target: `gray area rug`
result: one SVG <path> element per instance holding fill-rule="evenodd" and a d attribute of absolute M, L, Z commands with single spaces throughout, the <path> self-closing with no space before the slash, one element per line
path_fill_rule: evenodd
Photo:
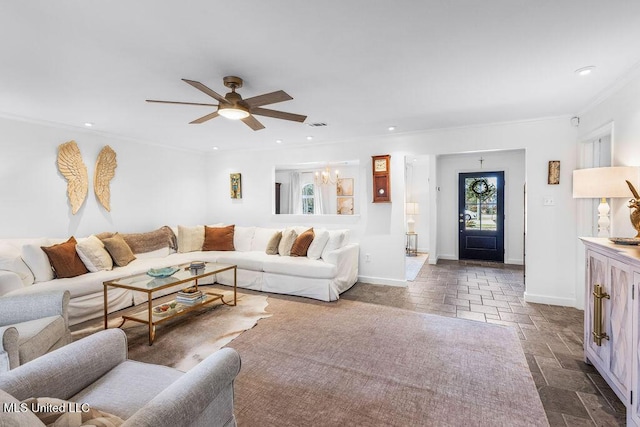
<path fill-rule="evenodd" d="M 244 331 L 253 327 L 259 319 L 270 316 L 265 310 L 268 304 L 266 294 L 250 294 L 238 292 L 238 305 L 234 307 L 215 303 L 171 320 L 158 326 L 156 330 L 156 336 L 153 346 L 148 346 L 148 328 L 144 324 L 128 321 L 122 327 L 127 335 L 130 359 L 173 367 L 186 372 L 205 358 L 230 342 Z M 103 329 L 103 318 L 88 321 L 71 328 L 74 341 Z M 117 327 L 121 322 L 121 315 L 143 310 L 144 306 L 136 306 L 109 315 L 109 327 Z M 230 287 L 215 287 L 215 292 L 225 294 L 225 301 L 233 301 L 233 293 Z M 154 300 L 154 306 L 166 301 L 173 300 L 176 295 L 169 295 Z M 203 286 L 202 289 L 212 289 L 212 286 Z"/>
<path fill-rule="evenodd" d="M 328 303 L 270 296 L 268 310 L 274 316 L 259 321 L 256 327 L 245 332 L 228 345 L 238 350 L 242 358 L 242 369 L 236 381 L 236 415 L 240 426 L 549 426 L 515 330 L 507 327 L 413 312 L 347 300 Z"/>

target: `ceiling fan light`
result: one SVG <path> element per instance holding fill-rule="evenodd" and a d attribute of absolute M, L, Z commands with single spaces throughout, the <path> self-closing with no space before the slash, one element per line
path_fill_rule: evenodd
<path fill-rule="evenodd" d="M 218 114 L 228 119 L 234 120 L 238 120 L 246 118 L 249 116 L 249 111 L 239 106 L 229 106 L 227 107 L 223 106 L 219 106 L 218 110 Z"/>

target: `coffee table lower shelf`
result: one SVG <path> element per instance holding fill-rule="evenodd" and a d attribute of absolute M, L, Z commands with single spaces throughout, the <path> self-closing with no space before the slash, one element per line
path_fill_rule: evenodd
<path fill-rule="evenodd" d="M 223 304 L 231 306 L 237 306 L 237 265 L 206 262 L 203 268 L 197 269 L 190 268 L 190 264 L 180 265 L 172 276 L 164 279 L 152 278 L 145 273 L 129 276 L 114 280 L 103 282 L 104 316 L 104 329 L 108 328 L 108 287 L 126 289 L 147 294 L 147 310 L 143 310 L 134 314 L 122 316 L 122 321 L 118 327 L 120 327 L 128 320 L 134 321 L 148 325 L 149 335 L 149 345 L 153 344 L 155 337 L 157 325 L 219 300 Z M 224 295 L 204 290 L 202 300 L 192 305 L 188 304 L 182 304 L 172 313 L 157 315 L 153 313 L 153 294 L 164 289 L 175 287 L 182 284 L 194 283 L 188 287 L 193 287 L 198 290 L 198 280 L 229 270 L 233 270 L 233 303 L 224 300 Z"/>
<path fill-rule="evenodd" d="M 224 304 L 231 305 L 224 301 L 224 295 L 215 293 L 205 292 L 204 291 L 202 300 L 194 304 L 188 305 L 180 302 L 174 313 L 162 315 L 157 315 L 152 313 L 151 320 L 149 320 L 149 310 L 147 309 L 131 315 L 123 315 L 121 326 L 128 320 L 137 322 L 149 325 L 149 346 L 155 341 L 155 326 L 162 323 L 190 312 L 219 300 Z"/>

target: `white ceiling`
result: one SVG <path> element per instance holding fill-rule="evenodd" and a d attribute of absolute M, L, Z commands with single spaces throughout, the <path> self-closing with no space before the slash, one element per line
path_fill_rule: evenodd
<path fill-rule="evenodd" d="M 230 149 L 275 146 L 276 138 L 284 141 L 282 146 L 321 143 L 386 134 L 391 124 L 401 132 L 574 114 L 626 76 L 640 63 L 640 2 L 625 0 L 454 0 L 326 0 L 322 1 L 276 0 L 219 1 L 215 0 L 23 0 L 0 2 L 0 114 L 82 127 L 85 122 L 94 122 L 96 131 L 195 150 Z M 145 99 L 217 103 L 180 79 L 185 78 L 199 81 L 224 95 L 223 76 L 238 75 L 246 81 L 240 92 L 245 98 L 283 88 L 294 100 L 266 107 L 308 115 L 307 123 L 324 122 L 329 126 L 317 129 L 300 123 L 258 117 L 267 128 L 255 132 L 243 124 L 220 117 L 198 126 L 187 122 L 213 111 L 214 107 L 147 104 Z M 589 77 L 578 77 L 573 71 L 590 64 L 598 67 Z"/>

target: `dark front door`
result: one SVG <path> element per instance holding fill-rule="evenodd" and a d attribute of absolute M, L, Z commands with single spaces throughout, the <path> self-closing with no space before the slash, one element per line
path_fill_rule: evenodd
<path fill-rule="evenodd" d="M 459 211 L 458 215 L 459 225 L 459 259 L 484 260 L 504 262 L 504 172 L 479 172 L 477 173 L 459 173 Z"/>

